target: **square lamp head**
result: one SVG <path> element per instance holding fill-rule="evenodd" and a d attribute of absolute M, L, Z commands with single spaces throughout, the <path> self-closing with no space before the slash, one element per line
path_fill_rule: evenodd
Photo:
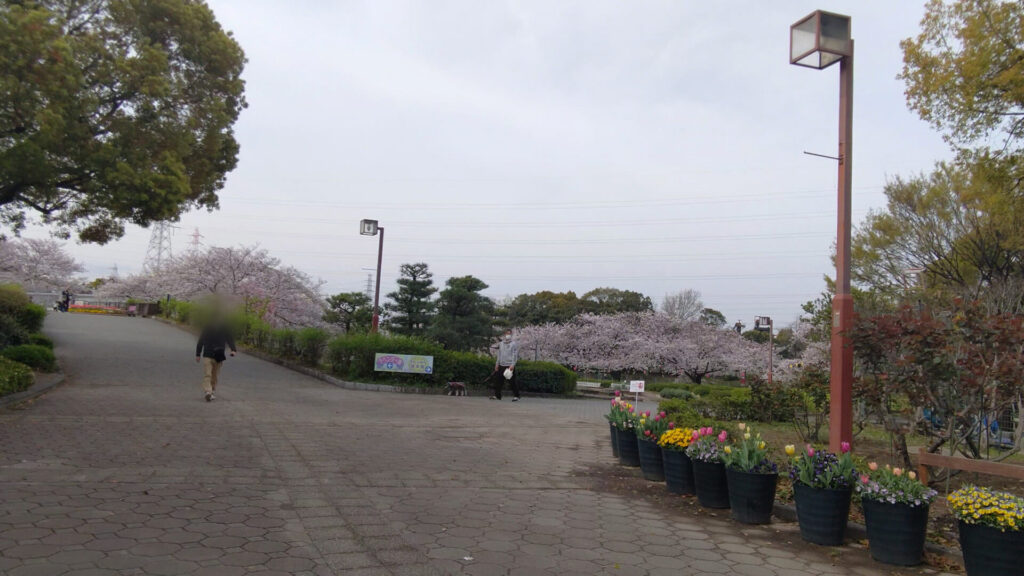
<path fill-rule="evenodd" d="M 848 16 L 817 10 L 791 26 L 790 58 L 791 64 L 818 69 L 823 69 L 851 55 L 851 20 Z"/>
<path fill-rule="evenodd" d="M 378 231 L 378 220 L 362 219 L 360 225 L 360 235 L 372 236 L 377 235 Z"/>

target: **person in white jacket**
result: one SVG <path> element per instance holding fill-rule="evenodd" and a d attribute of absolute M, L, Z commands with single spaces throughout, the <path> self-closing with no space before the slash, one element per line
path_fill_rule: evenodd
<path fill-rule="evenodd" d="M 499 343 L 494 374 L 494 393 L 491 399 L 502 400 L 502 389 L 505 381 L 508 380 L 513 396 L 513 401 L 519 401 L 520 395 L 517 383 L 516 364 L 518 360 L 518 343 L 513 339 L 511 330 L 507 330 Z"/>

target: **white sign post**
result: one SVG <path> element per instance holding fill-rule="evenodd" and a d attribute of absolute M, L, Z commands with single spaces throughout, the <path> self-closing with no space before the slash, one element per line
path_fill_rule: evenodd
<path fill-rule="evenodd" d="M 645 381 L 641 380 L 634 380 L 630 382 L 630 386 L 629 391 L 635 394 L 635 404 L 639 405 L 638 402 L 639 393 L 643 393 L 645 390 Z"/>

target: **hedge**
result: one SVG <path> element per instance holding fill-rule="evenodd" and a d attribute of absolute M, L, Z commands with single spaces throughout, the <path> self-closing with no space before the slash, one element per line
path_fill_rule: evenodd
<path fill-rule="evenodd" d="M 658 410 L 666 412 L 668 420 L 680 428 L 695 428 L 710 426 L 717 431 L 725 429 L 731 436 L 736 434 L 735 422 L 719 420 L 707 417 L 701 414 L 691 406 L 691 401 L 680 399 L 670 399 L 659 402 Z"/>
<path fill-rule="evenodd" d="M 49 372 L 56 371 L 56 360 L 52 350 L 42 345 L 26 344 L 3 349 L 0 353 L 3 357 L 28 366 L 34 369 Z"/>
<path fill-rule="evenodd" d="M 28 338 L 27 343 L 36 345 L 43 346 L 51 350 L 54 348 L 54 342 L 48 337 L 43 334 L 39 333 L 29 334 Z"/>
<path fill-rule="evenodd" d="M 34 375 L 32 369 L 25 365 L 9 359 L 0 356 L 0 396 L 21 392 L 31 387 L 34 382 Z"/>
<path fill-rule="evenodd" d="M 29 334 L 14 317 L 6 314 L 0 314 L 0 348 L 23 344 L 29 341 Z"/>

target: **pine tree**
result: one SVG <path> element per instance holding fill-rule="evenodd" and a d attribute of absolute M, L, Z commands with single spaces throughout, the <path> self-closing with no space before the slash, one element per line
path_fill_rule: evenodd
<path fill-rule="evenodd" d="M 484 350 L 490 345 L 495 335 L 494 318 L 495 307 L 493 301 L 480 293 L 489 286 L 481 280 L 472 276 L 450 278 L 446 283 L 446 288 L 440 293 L 438 301 L 438 311 L 432 331 L 433 338 L 448 349 L 467 351 Z"/>
<path fill-rule="evenodd" d="M 397 281 L 399 289 L 386 295 L 390 302 L 384 305 L 390 316 L 389 325 L 391 331 L 398 334 L 413 336 L 424 336 L 430 327 L 436 305 L 431 298 L 438 290 L 433 284 L 432 275 L 426 263 L 415 263 L 411 264 L 402 264 L 400 268 L 400 277 Z"/>

